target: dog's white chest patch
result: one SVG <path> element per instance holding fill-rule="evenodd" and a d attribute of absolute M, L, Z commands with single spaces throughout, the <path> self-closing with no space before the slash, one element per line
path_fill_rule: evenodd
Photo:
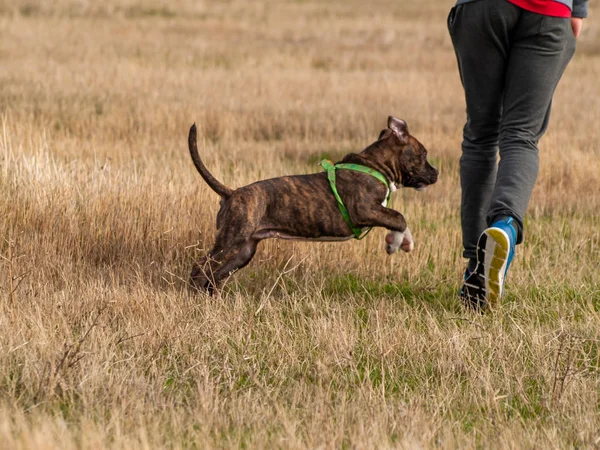
<path fill-rule="evenodd" d="M 390 192 L 389 188 L 386 193 L 385 197 L 382 203 L 383 208 L 384 207 L 387 207 L 389 192 L 390 194 Z"/>
<path fill-rule="evenodd" d="M 397 189 L 396 185 L 392 182 L 391 184 L 390 182 L 389 188 L 386 193 L 384 201 L 382 202 L 382 206 L 385 207 L 387 207 L 390 191 L 394 193 Z"/>

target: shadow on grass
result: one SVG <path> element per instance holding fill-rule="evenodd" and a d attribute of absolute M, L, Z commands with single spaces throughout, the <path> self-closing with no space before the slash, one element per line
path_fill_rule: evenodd
<path fill-rule="evenodd" d="M 457 294 L 457 287 L 451 284 L 441 283 L 433 287 L 420 284 L 413 285 L 406 282 L 392 282 L 381 280 L 365 279 L 353 274 L 341 274 L 327 279 L 323 293 L 329 296 L 341 298 L 345 296 L 350 296 L 368 301 L 373 299 L 386 298 L 400 299 L 412 307 L 425 304 L 437 307 L 441 306 L 445 309 L 449 308 L 453 310 L 460 306 L 456 300 Z"/>

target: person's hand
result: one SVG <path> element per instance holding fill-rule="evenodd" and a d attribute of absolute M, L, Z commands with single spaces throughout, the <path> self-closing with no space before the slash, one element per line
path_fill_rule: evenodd
<path fill-rule="evenodd" d="M 571 25 L 573 33 L 576 39 L 577 38 L 578 38 L 581 32 L 583 24 L 583 20 L 582 18 L 578 18 L 572 17 L 571 20 Z"/>

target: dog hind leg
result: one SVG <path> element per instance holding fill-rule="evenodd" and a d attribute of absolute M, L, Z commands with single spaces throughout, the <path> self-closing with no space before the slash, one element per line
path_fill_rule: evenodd
<path fill-rule="evenodd" d="M 206 290 L 212 295 L 219 284 L 237 270 L 247 265 L 251 260 L 255 254 L 257 247 L 259 241 L 250 239 L 235 246 L 222 250 L 216 247 L 200 262 L 194 265 L 192 271 L 190 285 L 197 290 Z"/>
<path fill-rule="evenodd" d="M 216 261 L 214 261 L 211 252 L 210 252 L 198 262 L 193 264 L 189 284 L 191 289 L 199 291 L 207 290 L 211 280 L 215 277 L 213 276 L 212 263 Z"/>
<path fill-rule="evenodd" d="M 216 286 L 236 271 L 246 266 L 254 256 L 257 249 L 258 241 L 254 240 L 248 240 L 242 245 L 231 250 L 228 257 L 214 273 L 213 278 Z"/>

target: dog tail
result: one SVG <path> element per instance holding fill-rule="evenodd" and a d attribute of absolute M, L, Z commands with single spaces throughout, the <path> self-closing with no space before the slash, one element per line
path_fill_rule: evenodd
<path fill-rule="evenodd" d="M 196 126 L 194 123 L 189 131 L 188 144 L 191 157 L 196 168 L 204 180 L 211 188 L 213 190 L 223 198 L 228 198 L 233 194 L 233 190 L 225 186 L 210 173 L 202 161 L 199 155 L 197 145 L 197 133 Z"/>

